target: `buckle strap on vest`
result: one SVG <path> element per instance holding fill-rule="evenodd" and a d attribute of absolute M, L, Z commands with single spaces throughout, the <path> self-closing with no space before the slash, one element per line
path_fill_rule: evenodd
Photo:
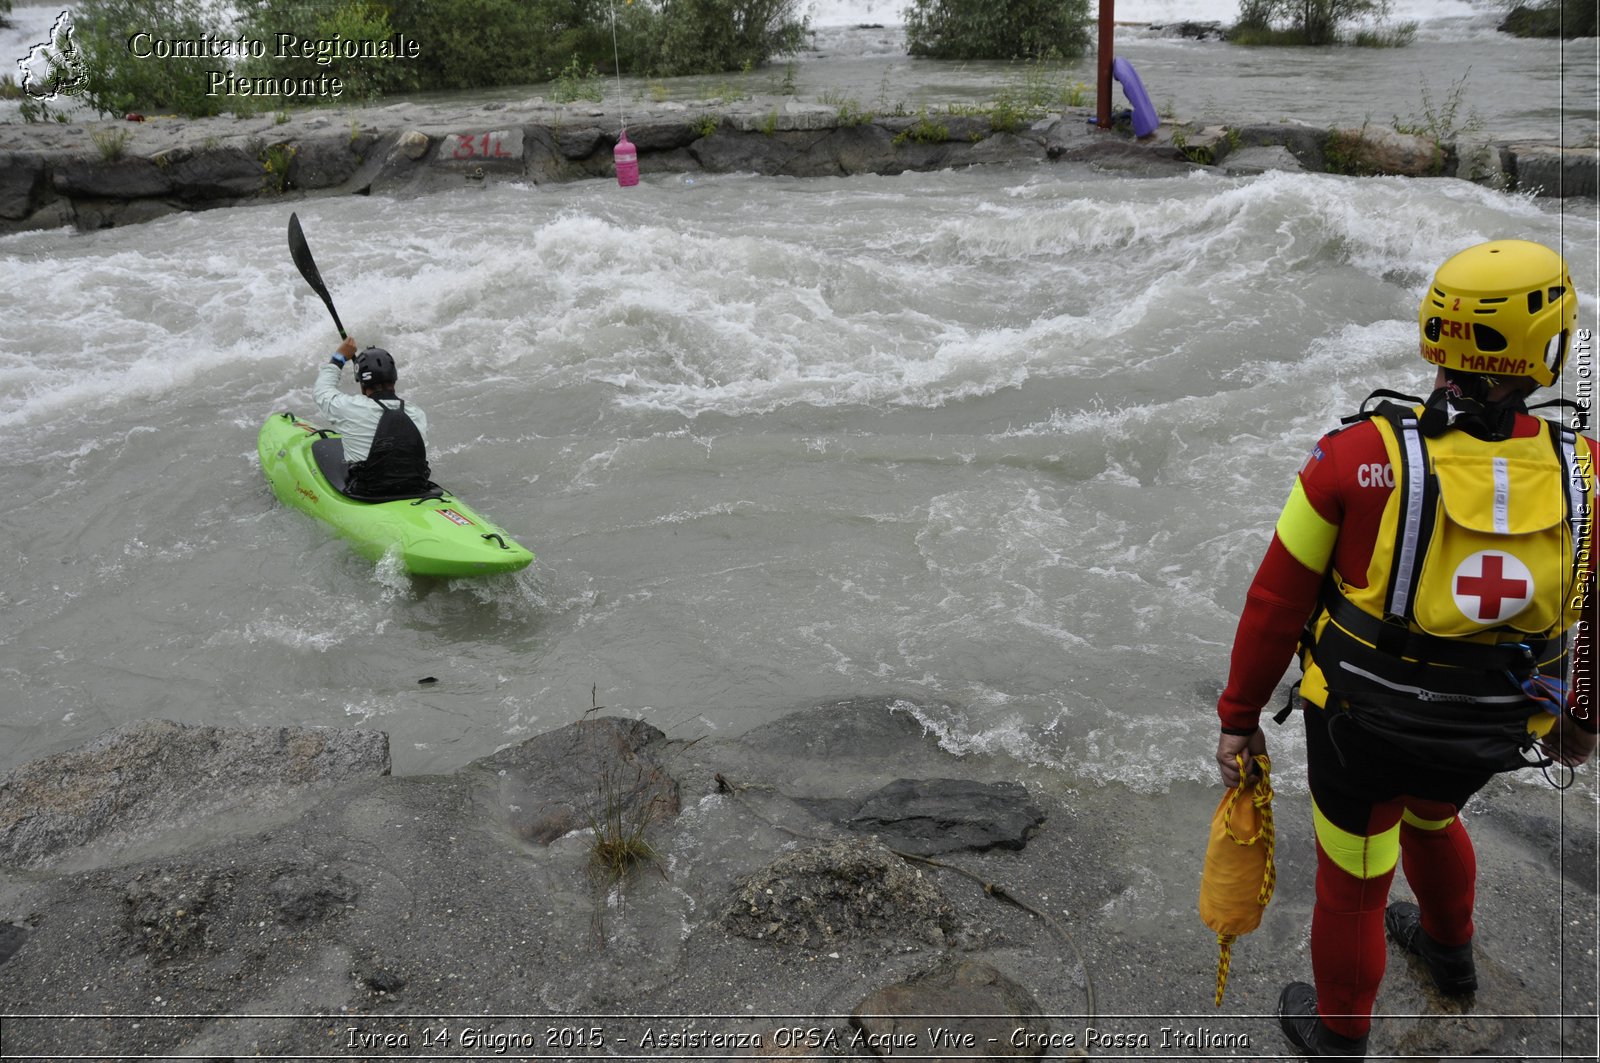
<path fill-rule="evenodd" d="M 1520 680 L 1537 672 L 1539 663 L 1554 648 L 1559 651 L 1562 647 L 1547 639 L 1489 644 L 1442 638 L 1411 630 L 1401 623 L 1381 620 L 1362 610 L 1329 586 L 1323 597 L 1323 604 L 1334 623 L 1358 639 L 1397 659 L 1408 658 L 1430 664 L 1484 671 L 1509 671 Z"/>

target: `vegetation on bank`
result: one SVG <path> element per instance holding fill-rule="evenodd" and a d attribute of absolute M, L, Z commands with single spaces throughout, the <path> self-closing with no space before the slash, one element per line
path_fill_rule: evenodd
<path fill-rule="evenodd" d="M 904 12 L 909 54 L 942 59 L 1051 59 L 1081 55 L 1088 47 L 1093 19 L 1088 0 L 912 0 Z"/>
<path fill-rule="evenodd" d="M 751 69 L 800 48 L 807 39 L 802 0 L 616 0 L 614 42 L 611 0 L 307 0 L 238 0 L 236 23 L 224 23 L 216 5 L 205 0 L 83 0 L 73 5 L 74 36 L 86 65 L 81 97 L 99 112 L 156 111 L 196 116 L 275 109 L 330 98 L 325 86 L 337 78 L 343 103 L 399 92 L 475 89 L 546 82 L 562 77 L 597 78 L 602 70 L 648 77 Z M 301 45 L 284 50 L 283 35 L 289 35 Z M 303 84 L 323 88 L 288 89 Z"/>
<path fill-rule="evenodd" d="M 1390 0 L 1241 0 L 1239 20 L 1227 35 L 1230 42 L 1243 45 L 1324 46 L 1342 43 L 1368 47 L 1403 47 L 1413 42 L 1417 27 L 1415 21 L 1388 26 L 1381 24 L 1391 10 Z M 1352 21 L 1374 19 L 1374 25 L 1362 27 L 1347 35 L 1343 28 Z"/>

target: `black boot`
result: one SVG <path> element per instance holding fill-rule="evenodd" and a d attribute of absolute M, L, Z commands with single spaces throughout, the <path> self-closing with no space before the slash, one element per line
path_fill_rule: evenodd
<path fill-rule="evenodd" d="M 1461 996 L 1473 993 L 1478 985 L 1470 942 L 1459 946 L 1447 946 L 1437 943 L 1422 929 L 1419 907 L 1408 902 L 1394 902 L 1388 906 L 1385 915 L 1385 924 L 1389 937 L 1404 950 L 1421 957 L 1435 986 L 1441 993 L 1452 996 Z"/>
<path fill-rule="evenodd" d="M 1354 1039 L 1339 1035 L 1324 1025 L 1317 1011 L 1315 989 L 1306 983 L 1294 982 L 1284 987 L 1278 1005 L 1278 1014 L 1280 1026 L 1292 1044 L 1305 1056 L 1362 1060 L 1366 1057 L 1368 1037 L 1364 1035 Z"/>

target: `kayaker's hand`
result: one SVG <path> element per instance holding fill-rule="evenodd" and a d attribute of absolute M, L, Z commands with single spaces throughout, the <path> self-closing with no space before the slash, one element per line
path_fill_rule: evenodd
<path fill-rule="evenodd" d="M 355 355 L 357 351 L 356 341 L 351 337 L 346 337 L 337 350 L 337 353 L 346 359 L 347 361 Z"/>
<path fill-rule="evenodd" d="M 1246 736 L 1224 733 L 1220 734 L 1216 756 L 1222 781 L 1230 790 L 1240 784 L 1240 773 L 1235 757 L 1243 753 L 1247 770 L 1253 765 L 1253 757 L 1267 753 L 1264 733 L 1258 729 L 1253 734 Z"/>

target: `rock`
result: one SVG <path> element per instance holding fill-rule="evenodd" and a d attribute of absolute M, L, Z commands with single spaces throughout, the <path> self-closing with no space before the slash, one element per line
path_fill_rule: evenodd
<path fill-rule="evenodd" d="M 1535 6 L 1519 5 L 1512 8 L 1497 28 L 1500 32 L 1519 37 L 1565 38 L 1572 39 L 1596 36 L 1597 14 L 1595 6 L 1586 0 L 1548 1 Z"/>
<path fill-rule="evenodd" d="M 1285 148 L 1296 158 L 1303 169 L 1319 172 L 1324 170 L 1323 144 L 1328 135 L 1327 130 L 1301 124 L 1283 124 L 1265 125 L 1257 124 L 1234 127 L 1233 150 L 1238 151 L 1245 148 L 1261 146 L 1280 146 Z"/>
<path fill-rule="evenodd" d="M 1546 145 L 1512 145 L 1510 150 L 1516 190 L 1546 197 L 1597 197 L 1597 157 L 1593 148 L 1568 148 Z"/>
<path fill-rule="evenodd" d="M 628 137 L 641 152 L 663 152 L 685 147 L 701 137 L 696 124 L 683 119 L 664 120 L 647 120 L 628 127 Z M 677 110 L 686 110 L 682 105 L 676 105 Z"/>
<path fill-rule="evenodd" d="M 1448 171 L 1455 165 L 1449 149 L 1427 136 L 1403 133 L 1390 129 L 1362 129 L 1331 130 L 1323 148 L 1330 170 L 1354 175 L 1385 175 L 1414 177 L 1437 176 Z"/>
<path fill-rule="evenodd" d="M 173 158 L 174 152 L 158 157 L 158 166 L 164 162 L 175 195 L 186 200 L 206 200 L 247 196 L 260 192 L 267 177 L 259 159 L 237 147 L 223 147 L 195 154 L 185 152 L 183 158 Z"/>
<path fill-rule="evenodd" d="M 0 923 L 0 964 L 4 964 L 8 960 L 20 949 L 28 934 L 27 929 L 8 923 Z"/>
<path fill-rule="evenodd" d="M 1457 142 L 1456 149 L 1456 163 L 1452 176 L 1499 190 L 1509 189 L 1512 178 L 1505 165 L 1505 160 L 1499 147 L 1487 141 Z"/>
<path fill-rule="evenodd" d="M 43 156 L 29 152 L 0 152 L 0 218 L 19 220 L 27 217 L 39 209 L 49 191 L 46 162 Z"/>
<path fill-rule="evenodd" d="M 1041 1008 L 1026 989 L 991 966 L 968 960 L 949 960 L 938 967 L 868 995 L 853 1011 L 850 1022 L 866 1037 L 868 1047 L 881 1056 L 911 1055 L 926 1059 L 973 1061 L 1000 1058 L 1036 1058 L 1043 1055 L 1049 1027 Z"/>
<path fill-rule="evenodd" d="M 592 126 L 561 126 L 553 131 L 552 139 L 560 154 L 569 159 L 585 159 L 597 152 L 607 143 L 608 138 L 605 130 Z M 637 148 L 639 142 L 633 141 Z"/>
<path fill-rule="evenodd" d="M 1299 160 L 1288 148 L 1281 145 L 1248 147 L 1228 154 L 1218 165 L 1218 169 L 1225 174 L 1237 176 L 1248 176 L 1274 171 L 1300 172 L 1304 169 Z"/>
<path fill-rule="evenodd" d="M 842 816 L 837 803 L 820 809 L 844 827 L 856 832 L 875 834 L 889 847 L 919 855 L 999 848 L 1019 850 L 1045 817 L 1020 784 L 1012 782 L 985 783 L 956 779 L 911 780 L 901 778 L 885 786 Z"/>
<path fill-rule="evenodd" d="M 451 133 L 442 138 L 431 162 L 454 167 L 494 167 L 500 170 L 521 170 L 524 157 L 524 132 L 521 127 L 459 134 Z"/>
<path fill-rule="evenodd" d="M 1225 36 L 1225 27 L 1221 21 L 1194 21 L 1190 20 L 1173 23 L 1152 23 L 1149 27 L 1152 32 L 1161 37 L 1201 40 L 1222 40 Z"/>
<path fill-rule="evenodd" d="M 694 141 L 688 148 L 690 154 L 702 168 L 713 173 L 753 172 L 761 174 L 775 174 L 781 172 L 789 161 L 797 155 L 797 151 L 786 137 L 741 134 L 720 127 L 717 132 Z"/>
<path fill-rule="evenodd" d="M 353 779 L 387 774 L 390 766 L 387 736 L 380 732 L 327 728 L 226 729 L 154 720 L 121 725 L 76 749 L 25 764 L 0 780 L 0 864 L 27 869 L 46 866 L 90 842 L 113 850 L 138 841 L 190 831 L 204 818 L 232 810 L 249 810 L 253 816 L 311 790 Z"/>
<path fill-rule="evenodd" d="M 909 935 L 939 945 L 955 928 L 954 910 L 935 884 L 880 844 L 850 841 L 826 844 L 786 855 L 740 883 L 721 920 L 728 931 L 743 937 L 814 948 L 829 947 L 843 941 L 886 935 Z"/>
<path fill-rule="evenodd" d="M 523 841 L 547 845 L 566 834 L 612 820 L 631 826 L 642 826 L 671 819 L 679 813 L 678 783 L 663 768 L 657 751 L 666 738 L 658 729 L 639 721 L 611 716 L 580 721 L 474 762 L 472 768 L 493 776 L 503 819 Z"/>
<path fill-rule="evenodd" d="M 414 161 L 422 158 L 427 154 L 431 144 L 431 140 L 428 135 L 417 130 L 410 130 L 400 134 L 391 150 L 391 157 L 401 156 Z"/>
<path fill-rule="evenodd" d="M 100 197 L 126 200 L 167 195 L 171 190 L 172 184 L 167 172 L 149 158 L 124 158 L 113 161 L 93 160 L 79 157 L 71 159 L 59 167 L 54 174 L 54 187 L 60 194 L 77 197 Z"/>
<path fill-rule="evenodd" d="M 343 184 L 354 175 L 374 141 L 371 136 L 359 133 L 353 136 L 338 136 L 304 141 L 292 160 L 288 176 L 288 186 L 302 190 L 333 188 Z M 424 155 L 427 150 L 427 143 L 420 146 Z"/>

